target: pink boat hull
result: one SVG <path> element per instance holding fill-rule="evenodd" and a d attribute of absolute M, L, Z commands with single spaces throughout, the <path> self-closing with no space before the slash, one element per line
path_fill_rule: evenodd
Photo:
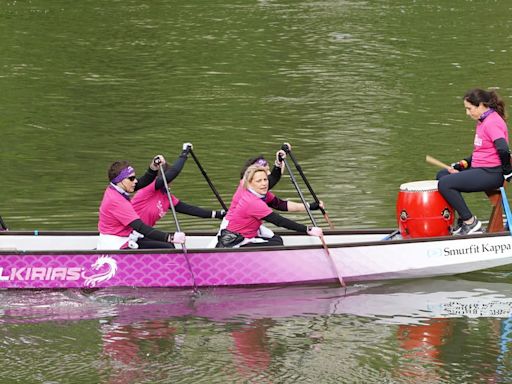
<path fill-rule="evenodd" d="M 111 287 L 176 287 L 233 286 L 337 282 L 340 275 L 347 282 L 420 278 L 447 275 L 452 275 L 512 264 L 512 237 L 507 233 L 473 235 L 465 237 L 443 237 L 408 240 L 384 240 L 385 233 L 366 231 L 340 231 L 325 235 L 329 253 L 309 236 L 285 236 L 285 246 L 236 249 L 218 249 L 204 248 L 205 238 L 200 236 L 186 236 L 192 245 L 186 255 L 180 250 L 94 251 L 94 235 L 77 236 L 67 235 L 0 234 L 0 288 L 88 288 Z M 56 243 L 61 250 L 48 250 L 47 246 Z"/>
<path fill-rule="evenodd" d="M 242 252 L 189 253 L 188 257 L 194 276 L 190 273 L 184 253 L 137 253 L 43 254 L 32 255 L 14 254 L 1 256 L 0 277 L 0 288 L 58 288 L 128 286 L 151 287 L 190 287 L 194 285 L 203 286 L 269 284 L 331 280 L 337 279 L 335 273 L 325 261 L 325 255 L 318 248 L 299 252 L 286 251 Z"/>

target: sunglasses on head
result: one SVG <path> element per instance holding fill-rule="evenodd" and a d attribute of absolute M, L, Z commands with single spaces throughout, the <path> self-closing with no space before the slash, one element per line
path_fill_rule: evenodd
<path fill-rule="evenodd" d="M 266 166 L 268 166 L 268 162 L 264 159 L 258 159 L 254 164 L 265 167 Z"/>
<path fill-rule="evenodd" d="M 131 176 L 127 177 L 128 180 L 133 181 L 136 179 L 136 176 Z"/>

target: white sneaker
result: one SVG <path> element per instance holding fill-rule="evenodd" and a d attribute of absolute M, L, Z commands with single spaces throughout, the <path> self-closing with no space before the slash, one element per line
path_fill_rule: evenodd
<path fill-rule="evenodd" d="M 467 235 L 475 233 L 482 233 L 482 229 L 481 231 L 482 225 L 475 215 L 473 223 L 469 224 L 463 223 L 459 232 L 458 233 L 454 233 L 455 236 L 460 236 Z"/>

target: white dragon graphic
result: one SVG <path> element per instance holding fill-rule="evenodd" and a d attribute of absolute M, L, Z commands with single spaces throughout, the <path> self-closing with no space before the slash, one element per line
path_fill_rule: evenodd
<path fill-rule="evenodd" d="M 116 274 L 117 270 L 117 264 L 116 260 L 109 256 L 102 255 L 91 265 L 91 269 L 98 270 L 106 264 L 108 265 L 109 269 L 104 272 L 95 274 L 86 278 L 84 284 L 88 287 L 95 287 L 99 283 L 110 279 Z"/>

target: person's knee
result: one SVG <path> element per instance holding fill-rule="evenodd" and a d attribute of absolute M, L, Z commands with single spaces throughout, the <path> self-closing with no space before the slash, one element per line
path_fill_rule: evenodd
<path fill-rule="evenodd" d="M 451 187 L 451 184 L 449 178 L 443 177 L 445 178 L 441 178 L 438 183 L 438 191 L 442 194 L 446 193 Z"/>
<path fill-rule="evenodd" d="M 444 170 L 439 171 L 436 176 L 436 179 L 439 180 L 445 176 L 449 175 L 450 174 L 446 169 L 442 169 Z"/>

